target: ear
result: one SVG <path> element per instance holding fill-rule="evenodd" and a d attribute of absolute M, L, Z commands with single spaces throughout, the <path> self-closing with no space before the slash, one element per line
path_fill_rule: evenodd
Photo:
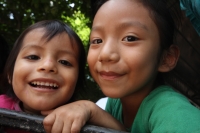
<path fill-rule="evenodd" d="M 163 57 L 160 62 L 160 64 L 158 70 L 160 72 L 168 72 L 172 70 L 176 65 L 180 54 L 179 48 L 177 46 L 173 45 L 171 45 L 169 49 L 165 51 L 164 52 L 162 56 L 163 56 Z"/>
<path fill-rule="evenodd" d="M 11 81 L 10 76 L 7 76 L 8 80 L 8 83 L 11 84 L 12 84 Z"/>

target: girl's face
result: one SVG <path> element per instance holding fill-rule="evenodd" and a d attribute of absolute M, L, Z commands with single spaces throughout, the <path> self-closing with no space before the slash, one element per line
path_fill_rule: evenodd
<path fill-rule="evenodd" d="M 149 15 L 149 11 L 141 4 L 132 0 L 109 0 L 99 9 L 94 19 L 92 28 L 91 32 L 90 41 L 91 44 L 89 49 L 88 58 L 87 58 L 91 74 L 102 90 L 104 94 L 110 97 L 117 98 L 121 98 L 127 96 L 138 94 L 142 95 L 146 95 L 151 91 L 157 72 L 159 68 L 158 58 L 160 46 L 159 45 L 159 35 L 158 30 L 155 24 Z"/>
<path fill-rule="evenodd" d="M 17 57 L 14 69 L 12 83 L 14 91 L 16 95 L 23 103 L 23 108 L 25 112 L 40 113 L 37 111 L 45 110 L 49 110 L 54 108 L 67 102 L 71 97 L 75 89 L 76 84 L 78 77 L 78 50 L 76 46 L 72 47 L 69 37 L 67 33 L 62 33 L 54 37 L 49 41 L 42 39 L 44 33 L 44 29 L 40 28 L 33 30 L 26 35 L 23 41 L 22 47 Z"/>

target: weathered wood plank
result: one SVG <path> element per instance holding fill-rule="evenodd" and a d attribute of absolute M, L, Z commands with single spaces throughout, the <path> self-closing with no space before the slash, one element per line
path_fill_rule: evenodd
<path fill-rule="evenodd" d="M 4 109 L 0 109 L 0 126 L 5 126 L 22 130 L 24 130 L 36 133 L 45 133 L 45 131 L 42 122 L 44 118 L 44 116 L 32 115 L 28 114 L 24 112 L 20 112 Z M 107 128 L 90 125 L 86 125 L 82 128 L 81 133 L 126 133 L 128 132 L 124 132 L 111 129 Z"/>

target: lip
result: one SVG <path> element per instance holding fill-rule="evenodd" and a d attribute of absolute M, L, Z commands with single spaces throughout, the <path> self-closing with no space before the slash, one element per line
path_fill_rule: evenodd
<path fill-rule="evenodd" d="M 124 75 L 122 74 L 121 74 L 114 72 L 110 71 L 108 72 L 103 71 L 99 72 L 100 75 L 103 79 L 108 80 L 114 80 L 119 78 Z"/>

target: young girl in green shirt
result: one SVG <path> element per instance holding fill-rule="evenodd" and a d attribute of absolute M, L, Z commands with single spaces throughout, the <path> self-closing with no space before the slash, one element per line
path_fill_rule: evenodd
<path fill-rule="evenodd" d="M 75 133 L 80 132 L 81 129 L 87 122 L 91 124 L 121 130 L 125 130 L 134 133 L 155 133 L 174 132 L 179 133 L 200 132 L 200 110 L 192 105 L 185 96 L 174 91 L 172 87 L 165 85 L 162 74 L 170 71 L 175 67 L 179 57 L 179 48 L 173 44 L 174 32 L 176 26 L 174 22 L 179 20 L 174 20 L 172 14 L 178 16 L 179 11 L 172 8 L 169 9 L 170 6 L 167 0 L 98 0 L 98 9 L 94 18 L 90 36 L 90 46 L 87 59 L 91 74 L 102 90 L 105 95 L 109 98 L 105 111 L 100 108 L 93 102 L 85 100 L 78 101 L 58 108 L 51 112 L 43 112 L 43 114 L 49 114 L 44 121 L 44 126 L 47 132 L 67 132 Z"/>

